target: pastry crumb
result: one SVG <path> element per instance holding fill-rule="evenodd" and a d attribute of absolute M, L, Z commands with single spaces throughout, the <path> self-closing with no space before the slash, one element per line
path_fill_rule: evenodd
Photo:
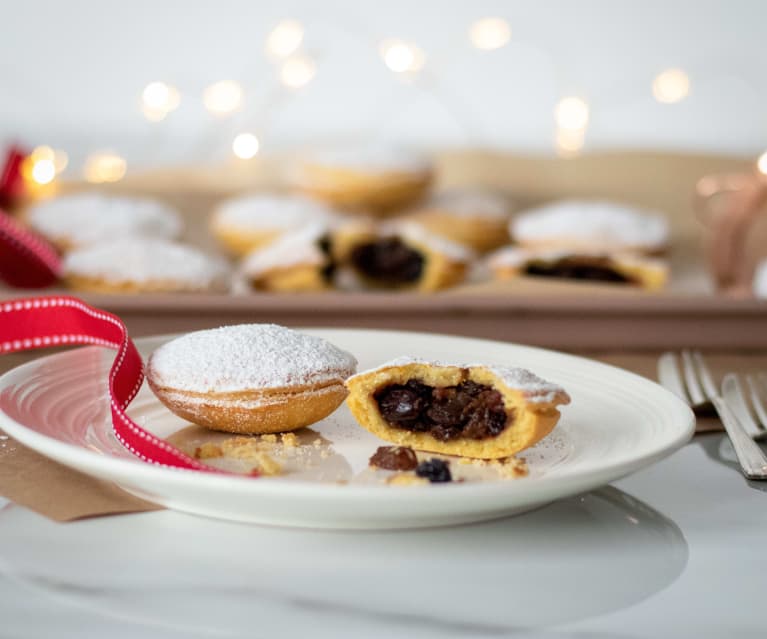
<path fill-rule="evenodd" d="M 197 459 L 206 459 L 222 457 L 224 453 L 221 447 L 212 443 L 205 443 L 195 449 L 194 456 Z"/>
<path fill-rule="evenodd" d="M 237 459 L 243 459 L 247 460 L 255 458 L 261 451 L 259 445 L 259 440 L 251 437 L 238 436 L 226 440 L 222 442 L 221 446 L 224 456 Z"/>
<path fill-rule="evenodd" d="M 272 443 L 276 443 L 277 441 L 277 436 L 274 434 L 265 434 L 260 437 L 261 442 Z"/>
<path fill-rule="evenodd" d="M 284 446 L 290 448 L 294 448 L 298 446 L 298 440 L 297 436 L 293 433 L 283 433 L 281 436 L 281 441 Z"/>
<path fill-rule="evenodd" d="M 505 478 L 513 479 L 526 476 L 530 473 L 525 459 L 512 457 L 497 461 L 495 465 L 500 475 Z"/>
<path fill-rule="evenodd" d="M 282 466 L 280 464 L 267 454 L 263 452 L 259 452 L 254 459 L 256 463 L 254 470 L 258 471 L 260 475 L 269 476 L 273 476 L 281 474 L 282 470 Z"/>
<path fill-rule="evenodd" d="M 411 473 L 398 473 L 389 477 L 386 481 L 387 484 L 392 485 L 406 486 L 413 485 L 420 485 L 429 484 L 428 480 L 417 476 Z"/>

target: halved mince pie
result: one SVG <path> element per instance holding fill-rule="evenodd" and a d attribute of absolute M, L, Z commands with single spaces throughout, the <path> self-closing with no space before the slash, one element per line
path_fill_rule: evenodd
<path fill-rule="evenodd" d="M 474 252 L 465 247 L 440 237 L 413 223 L 403 223 L 380 227 L 363 222 L 355 222 L 339 229 L 333 236 L 333 254 L 338 265 L 355 276 L 365 288 L 429 291 L 439 290 L 459 283 L 465 276 Z"/>
<path fill-rule="evenodd" d="M 558 422 L 560 415 L 558 405 L 570 403 L 570 397 L 561 387 L 540 378 L 525 369 L 490 365 L 448 365 L 409 358 L 399 358 L 379 367 L 350 377 L 346 383 L 349 393 L 347 403 L 354 417 L 363 427 L 384 440 L 421 450 L 468 457 L 491 459 L 507 457 L 533 445 L 548 434 Z"/>
<path fill-rule="evenodd" d="M 651 290 L 662 289 L 668 278 L 668 265 L 663 259 L 645 257 L 633 254 L 575 250 L 531 250 L 513 247 L 508 247 L 496 251 L 488 260 L 488 266 L 497 280 L 506 280 L 521 276 L 531 276 L 619 284 Z"/>

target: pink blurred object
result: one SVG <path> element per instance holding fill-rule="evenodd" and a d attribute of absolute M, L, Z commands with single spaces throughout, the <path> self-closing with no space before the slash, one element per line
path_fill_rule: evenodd
<path fill-rule="evenodd" d="M 23 152 L 21 148 L 13 145 L 7 152 L 5 159 L 0 169 L 0 207 L 10 209 L 22 196 L 25 190 L 25 186 L 21 170 L 21 165 L 27 154 Z"/>
<path fill-rule="evenodd" d="M 737 295 L 751 295 L 751 283 L 756 263 L 767 251 L 767 247 L 754 247 L 754 239 L 763 235 L 754 235 L 758 222 L 767 214 L 767 177 L 760 173 L 707 175 L 696 184 L 695 202 L 698 215 L 708 230 L 706 250 L 710 269 L 719 290 Z"/>

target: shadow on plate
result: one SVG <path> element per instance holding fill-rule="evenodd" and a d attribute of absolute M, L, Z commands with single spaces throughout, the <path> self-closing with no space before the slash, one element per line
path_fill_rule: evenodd
<path fill-rule="evenodd" d="M 319 627 L 323 636 L 395 636 L 497 635 L 580 620 L 636 604 L 673 583 L 686 567 L 689 547 L 675 522 L 624 492 L 608 487 L 581 496 L 566 499 L 525 515 L 473 525 L 393 532 L 345 532 L 257 527 L 187 516 L 169 511 L 61 525 L 48 522 L 18 507 L 1 513 L 1 519 L 22 519 L 4 528 L 21 532 L 0 544 L 0 572 L 38 592 L 92 611 L 94 621 L 107 618 L 127 625 L 178 630 L 189 636 L 250 636 L 259 629 L 280 628 L 280 635 L 291 636 Z"/>

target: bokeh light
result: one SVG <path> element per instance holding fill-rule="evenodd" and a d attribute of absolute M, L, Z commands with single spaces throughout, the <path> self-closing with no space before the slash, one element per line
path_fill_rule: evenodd
<path fill-rule="evenodd" d="M 493 17 L 478 20 L 472 24 L 469 30 L 469 38 L 472 44 L 479 49 L 486 50 L 491 50 L 500 48 L 504 46 L 510 41 L 511 35 L 511 30 L 507 21 L 501 18 Z"/>
<path fill-rule="evenodd" d="M 767 150 L 758 158 L 757 165 L 758 170 L 763 174 L 767 176 Z"/>
<path fill-rule="evenodd" d="M 689 95 L 690 87 L 690 81 L 688 76 L 682 69 L 675 68 L 665 70 L 656 76 L 652 85 L 652 91 L 653 95 L 658 102 L 669 104 L 677 103 L 684 99 Z"/>
<path fill-rule="evenodd" d="M 56 174 L 55 166 L 53 160 L 47 159 L 42 159 L 34 162 L 32 166 L 31 175 L 33 180 L 38 184 L 43 185 L 52 182 Z"/>
<path fill-rule="evenodd" d="M 267 37 L 265 46 L 268 55 L 277 58 L 284 58 L 296 52 L 302 43 L 304 36 L 304 28 L 302 24 L 295 20 L 286 19 L 278 23 L 272 30 Z"/>
<path fill-rule="evenodd" d="M 316 66 L 313 60 L 302 55 L 293 56 L 284 61 L 280 70 L 280 80 L 286 87 L 297 89 L 302 87 L 309 83 L 315 75 L 316 71 Z"/>
<path fill-rule="evenodd" d="M 571 157 L 578 154 L 583 148 L 585 140 L 585 129 L 558 129 L 556 135 L 555 141 L 557 154 L 562 157 Z"/>
<path fill-rule="evenodd" d="M 257 155 L 260 146 L 258 138 L 253 133 L 240 133 L 234 139 L 232 145 L 232 149 L 235 156 L 243 160 L 251 159 Z"/>
<path fill-rule="evenodd" d="M 98 152 L 90 155 L 85 162 L 84 171 L 84 176 L 87 181 L 93 183 L 116 182 L 123 178 L 127 170 L 127 163 L 125 159 L 116 153 L 110 152 Z"/>
<path fill-rule="evenodd" d="M 588 123 L 589 117 L 589 109 L 588 105 L 583 99 L 573 96 L 569 96 L 560 100 L 555 109 L 555 118 L 558 128 L 569 130 L 577 130 L 584 129 Z"/>
<path fill-rule="evenodd" d="M 416 46 L 400 40 L 387 40 L 381 43 L 380 52 L 384 62 L 389 69 L 396 73 L 413 73 L 419 71 L 423 66 L 425 62 L 425 57 L 422 51 Z"/>
<path fill-rule="evenodd" d="M 243 89 L 237 82 L 229 80 L 223 80 L 206 87 L 203 94 L 203 102 L 206 109 L 211 113 L 215 115 L 222 116 L 230 114 L 239 109 L 241 106 L 243 98 Z"/>
<path fill-rule="evenodd" d="M 147 84 L 142 93 L 141 104 L 142 112 L 147 119 L 151 121 L 159 121 L 165 118 L 167 114 L 177 109 L 180 103 L 180 92 L 175 88 L 163 82 L 157 81 Z"/>

